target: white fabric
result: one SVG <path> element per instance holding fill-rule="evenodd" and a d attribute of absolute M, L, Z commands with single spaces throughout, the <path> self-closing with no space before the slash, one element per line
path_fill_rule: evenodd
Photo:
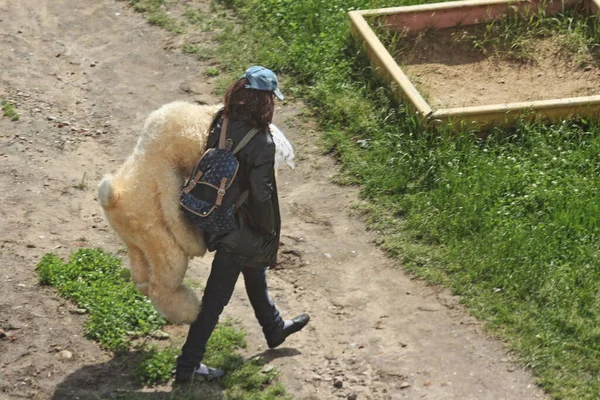
<path fill-rule="evenodd" d="M 288 327 L 292 326 L 293 322 L 292 320 L 285 320 L 284 323 L 284 329 L 288 328 Z"/>
<path fill-rule="evenodd" d="M 197 374 L 204 375 L 208 375 L 209 373 L 208 367 L 205 365 L 201 363 L 199 368 L 194 372 Z"/>
<path fill-rule="evenodd" d="M 292 170 L 295 166 L 294 157 L 294 152 L 293 148 L 291 144 L 285 136 L 274 124 L 270 124 L 270 130 L 276 146 L 275 163 L 275 169 L 279 168 L 284 163 L 288 165 Z"/>

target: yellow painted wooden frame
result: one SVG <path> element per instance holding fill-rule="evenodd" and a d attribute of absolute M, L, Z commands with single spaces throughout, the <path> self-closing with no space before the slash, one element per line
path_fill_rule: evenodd
<path fill-rule="evenodd" d="M 600 9 L 600 0 L 471 0 L 450 2 L 349 12 L 353 34 L 362 44 L 373 67 L 391 86 L 394 93 L 409 104 L 423 121 L 430 124 L 445 124 L 452 123 L 458 126 L 464 124 L 482 129 L 493 125 L 508 125 L 524 115 L 530 119 L 540 115 L 551 122 L 576 116 L 585 117 L 596 117 L 600 111 L 600 95 L 581 97 L 476 106 L 444 109 L 433 109 L 414 86 L 371 28 L 365 17 L 374 17 L 388 29 L 398 31 L 417 32 L 428 29 L 437 29 L 486 23 L 494 21 L 516 12 L 524 16 L 536 11 L 543 3 L 547 14 L 556 13 L 581 4 L 592 14 L 597 14 Z"/>

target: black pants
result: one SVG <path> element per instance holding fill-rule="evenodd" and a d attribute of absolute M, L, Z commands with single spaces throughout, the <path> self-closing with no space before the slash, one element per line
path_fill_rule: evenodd
<path fill-rule="evenodd" d="M 191 325 L 182 352 L 177 361 L 177 369 L 190 370 L 198 367 L 204 355 L 207 342 L 215 327 L 224 308 L 230 300 L 240 272 L 244 275 L 246 291 L 259 323 L 262 327 L 266 337 L 278 334 L 283 328 L 284 322 L 275 306 L 269 298 L 266 279 L 266 270 L 244 266 L 235 261 L 230 254 L 222 251 L 217 251 L 206 286 L 202 300 L 201 310 L 196 319 Z"/>

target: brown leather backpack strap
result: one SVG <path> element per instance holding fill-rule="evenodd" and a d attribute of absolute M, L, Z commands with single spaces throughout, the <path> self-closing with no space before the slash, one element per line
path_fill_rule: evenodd
<path fill-rule="evenodd" d="M 240 142 L 232 152 L 234 155 L 236 154 L 244 148 L 256 134 L 260 130 L 257 128 L 252 128 L 242 139 Z"/>
<path fill-rule="evenodd" d="M 218 148 L 221 149 L 225 149 L 226 147 L 226 138 L 228 123 L 228 119 L 229 118 L 225 117 L 223 119 L 221 132 L 220 135 Z"/>
<path fill-rule="evenodd" d="M 224 196 L 226 192 L 227 177 L 223 177 L 221 181 L 220 187 L 218 190 L 218 194 L 215 203 L 216 206 L 221 206 L 223 199 Z"/>
<path fill-rule="evenodd" d="M 202 171 L 198 171 L 195 175 L 188 183 L 187 185 L 183 190 L 184 193 L 189 193 L 194 189 L 201 177 L 202 177 L 203 173 Z"/>

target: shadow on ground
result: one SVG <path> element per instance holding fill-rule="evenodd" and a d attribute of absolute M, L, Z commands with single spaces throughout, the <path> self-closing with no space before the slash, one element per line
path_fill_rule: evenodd
<path fill-rule="evenodd" d="M 202 399 L 216 400 L 224 398 L 223 389 L 216 383 L 195 382 L 191 384 L 181 385 L 174 385 L 170 382 L 164 385 L 151 388 L 146 388 L 135 379 L 135 369 L 144 353 L 140 351 L 134 351 L 126 354 L 118 355 L 108 362 L 86 366 L 75 371 L 56 387 L 51 400 L 77 399 L 82 400 L 114 399 L 123 400 L 131 400 Z"/>
<path fill-rule="evenodd" d="M 287 357 L 292 357 L 303 354 L 295 348 L 279 348 L 277 349 L 269 349 L 262 352 L 254 355 L 249 358 L 260 357 L 266 362 L 264 363 L 269 363 L 277 359 Z"/>
<path fill-rule="evenodd" d="M 135 375 L 135 370 L 143 355 L 143 351 L 135 351 L 124 354 L 118 355 L 108 362 L 86 366 L 77 370 L 58 385 L 51 399 L 56 400 L 72 399 L 85 400 L 113 399 L 118 400 L 193 400 L 197 399 L 208 400 L 219 400 L 224 398 L 224 389 L 216 382 L 208 383 L 200 380 L 189 384 L 181 385 L 175 385 L 171 382 L 163 385 L 148 388 L 137 382 Z M 276 350 L 266 350 L 249 358 L 262 357 L 267 364 L 278 358 L 298 356 L 302 353 L 293 348 L 281 348 Z"/>

